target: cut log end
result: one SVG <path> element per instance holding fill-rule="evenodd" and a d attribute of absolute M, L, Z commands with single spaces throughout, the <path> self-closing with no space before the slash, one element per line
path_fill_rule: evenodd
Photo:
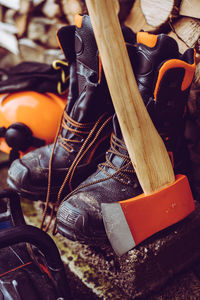
<path fill-rule="evenodd" d="M 170 19 L 170 20 L 176 18 L 178 15 L 178 2 L 180 1 L 172 0 L 167 0 L 163 1 L 157 0 L 141 0 L 141 8 L 146 20 L 148 24 L 154 27 L 158 28 L 164 24 Z"/>

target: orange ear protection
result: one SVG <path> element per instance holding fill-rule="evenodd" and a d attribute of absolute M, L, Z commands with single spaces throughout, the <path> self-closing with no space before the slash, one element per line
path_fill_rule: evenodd
<path fill-rule="evenodd" d="M 7 144 L 11 149 L 12 159 L 17 158 L 19 155 L 19 151 L 25 152 L 28 148 L 32 147 L 37 148 L 42 146 L 45 145 L 45 140 L 38 138 L 33 136 L 33 134 L 30 128 L 24 124 L 22 123 L 16 122 L 12 124 L 6 129 L 5 127 L 1 127 L 0 130 L 0 137 L 4 137 Z"/>
<path fill-rule="evenodd" d="M 8 94 L 0 94 L 0 151 L 10 154 L 13 160 L 20 155 L 23 155 L 27 152 L 43 145 L 53 143 L 57 130 L 67 99 L 52 93 L 40 93 L 32 91 L 25 91 Z"/>

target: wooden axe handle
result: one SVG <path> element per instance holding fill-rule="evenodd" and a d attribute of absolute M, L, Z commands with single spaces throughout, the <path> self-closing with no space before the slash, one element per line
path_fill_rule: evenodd
<path fill-rule="evenodd" d="M 116 0 L 86 0 L 87 6 L 101 58 L 103 67 L 114 106 L 129 155 L 143 190 L 146 195 L 151 194 L 171 184 L 175 181 L 174 173 L 170 159 L 164 144 L 153 124 L 145 107 L 136 83 L 122 33 L 116 10 Z"/>

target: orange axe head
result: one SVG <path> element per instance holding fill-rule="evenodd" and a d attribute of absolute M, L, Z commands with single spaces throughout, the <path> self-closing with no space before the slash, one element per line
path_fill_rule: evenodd
<path fill-rule="evenodd" d="M 174 183 L 167 187 L 150 195 L 142 194 L 130 199 L 113 203 L 102 203 L 101 205 L 104 224 L 108 238 L 116 254 L 121 255 L 130 250 L 147 238 L 167 227 L 181 220 L 191 213 L 195 208 L 193 197 L 187 177 L 183 175 L 177 175 Z"/>

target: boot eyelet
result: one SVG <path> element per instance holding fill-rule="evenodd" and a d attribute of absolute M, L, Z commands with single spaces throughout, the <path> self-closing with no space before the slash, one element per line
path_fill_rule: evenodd
<path fill-rule="evenodd" d="M 80 141 L 82 144 L 84 142 L 84 138 L 83 137 Z"/>
<path fill-rule="evenodd" d="M 70 149 L 70 153 L 73 153 L 74 151 L 74 149 Z"/>
<path fill-rule="evenodd" d="M 95 84 L 97 84 L 98 80 L 97 74 L 95 73 L 94 73 L 90 74 L 90 76 L 88 78 L 90 83 Z"/>

